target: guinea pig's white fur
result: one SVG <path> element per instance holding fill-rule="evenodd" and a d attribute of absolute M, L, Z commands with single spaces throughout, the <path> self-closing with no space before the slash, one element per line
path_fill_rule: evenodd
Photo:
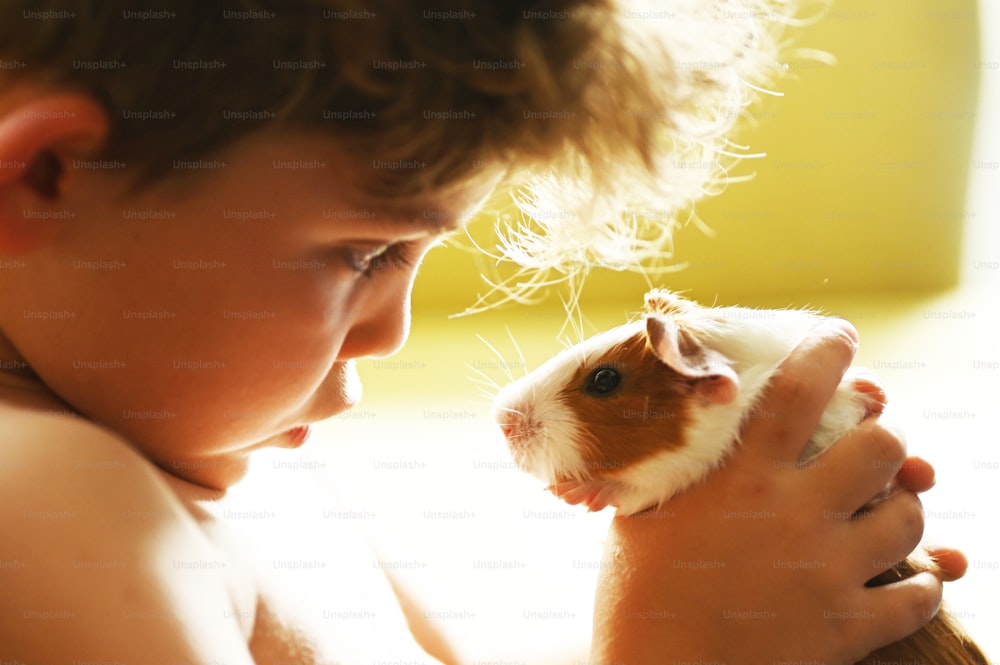
<path fill-rule="evenodd" d="M 554 356 L 530 374 L 504 387 L 495 400 L 495 414 L 506 435 L 516 464 L 545 482 L 559 495 L 572 503 L 585 503 L 594 511 L 613 504 L 621 514 L 631 514 L 663 502 L 700 480 L 721 463 L 738 440 L 741 423 L 748 417 L 769 417 L 755 411 L 762 392 L 784 358 L 825 319 L 813 312 L 796 310 L 755 310 L 740 308 L 706 308 L 659 290 L 646 295 L 651 316 L 666 316 L 682 330 L 695 333 L 702 344 L 721 355 L 737 388 L 734 398 L 720 401 L 693 400 L 681 442 L 621 468 L 591 469 L 580 452 L 588 442 L 588 409 L 572 402 L 580 392 L 567 389 L 581 371 L 607 362 L 607 350 L 636 335 L 647 335 L 645 320 L 632 322 L 601 333 Z M 844 382 L 837 388 L 801 461 L 815 457 L 859 423 L 873 407 L 873 398 Z M 633 423 L 625 413 L 619 426 L 624 434 Z M 568 479 L 570 485 L 586 487 L 566 492 L 557 487 Z M 652 354 L 646 362 L 660 362 Z"/>

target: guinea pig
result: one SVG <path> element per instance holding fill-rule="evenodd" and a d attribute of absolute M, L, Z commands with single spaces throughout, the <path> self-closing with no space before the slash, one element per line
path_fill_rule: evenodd
<path fill-rule="evenodd" d="M 662 504 L 699 481 L 723 463 L 729 451 L 738 444 L 741 423 L 753 413 L 759 398 L 780 364 L 826 317 L 810 311 L 704 307 L 663 290 L 646 293 L 646 317 L 598 334 L 557 354 L 526 376 L 503 387 L 495 399 L 494 412 L 517 466 L 543 481 L 554 494 L 570 504 L 584 504 L 592 512 L 612 505 L 623 516 Z M 913 636 L 876 652 L 863 662 L 932 662 L 936 664 L 969 665 L 989 662 L 953 619 L 942 610 L 932 622 Z M 838 386 L 800 460 L 807 463 L 884 405 L 879 397 L 847 379 Z M 927 556 L 914 556 L 869 583 L 884 584 L 935 567 Z"/>
<path fill-rule="evenodd" d="M 720 464 L 738 440 L 739 428 L 781 362 L 824 318 L 808 311 L 707 308 L 659 289 L 646 294 L 647 317 L 599 334 L 554 356 L 530 374 L 502 388 L 495 401 L 495 413 L 519 468 L 543 480 L 562 500 L 598 511 L 609 505 L 626 515 L 657 505 L 695 483 Z M 847 381 L 838 388 L 804 454 L 803 462 L 817 455 L 882 406 L 874 395 L 856 390 Z"/>

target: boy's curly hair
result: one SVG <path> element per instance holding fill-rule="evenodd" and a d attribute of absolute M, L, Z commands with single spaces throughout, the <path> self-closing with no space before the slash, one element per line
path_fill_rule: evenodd
<path fill-rule="evenodd" d="M 499 253 L 528 269 L 570 272 L 586 265 L 631 268 L 663 251 L 673 225 L 689 213 L 692 203 L 725 182 L 731 151 L 726 138 L 756 89 L 773 76 L 776 65 L 776 30 L 792 12 L 792 0 L 429 0 L 419 3 L 376 0 L 201 0 L 177 3 L 124 0 L 68 3 L 13 0 L 0 11 L 0 57 L 14 63 L 3 76 L 85 88 L 108 107 L 114 125 L 103 158 L 126 162 L 137 187 L 173 174 L 173 161 L 202 158 L 266 126 L 319 131 L 337 139 L 349 153 L 373 160 L 368 193 L 386 199 L 412 198 L 474 177 L 484 164 L 504 163 L 525 221 L 505 230 Z"/>

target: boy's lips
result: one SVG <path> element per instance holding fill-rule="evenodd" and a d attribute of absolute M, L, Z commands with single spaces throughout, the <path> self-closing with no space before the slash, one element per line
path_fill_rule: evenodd
<path fill-rule="evenodd" d="M 293 428 L 285 432 L 282 437 L 286 443 L 287 447 L 297 448 L 303 445 L 309 437 L 311 431 L 309 425 L 304 425 Z"/>

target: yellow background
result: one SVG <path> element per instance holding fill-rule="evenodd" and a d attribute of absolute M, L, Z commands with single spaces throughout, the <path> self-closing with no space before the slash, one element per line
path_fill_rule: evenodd
<path fill-rule="evenodd" d="M 676 234 L 675 260 L 688 268 L 662 278 L 665 284 L 704 301 L 746 302 L 765 295 L 921 290 L 953 286 L 957 279 L 979 62 L 974 3 L 964 0 L 904 0 L 872 2 L 841 0 L 818 22 L 794 34 L 794 46 L 829 53 L 837 60 L 833 65 L 788 54 L 789 76 L 775 83 L 783 98 L 763 97 L 762 104 L 748 110 L 749 122 L 736 137 L 754 153 L 766 152 L 767 158 L 742 161 L 732 175 L 757 174 L 752 182 L 732 184 L 721 196 L 707 199 L 697 208 L 701 218 L 715 233 L 711 238 L 692 225 Z M 454 252 L 438 252 L 428 258 L 414 298 L 418 311 L 430 307 L 462 311 L 485 288 L 478 275 L 483 259 Z M 646 283 L 639 277 L 595 269 L 586 293 L 597 303 L 637 300 Z M 472 226 L 476 236 L 488 245 L 494 216 L 485 215 Z"/>

